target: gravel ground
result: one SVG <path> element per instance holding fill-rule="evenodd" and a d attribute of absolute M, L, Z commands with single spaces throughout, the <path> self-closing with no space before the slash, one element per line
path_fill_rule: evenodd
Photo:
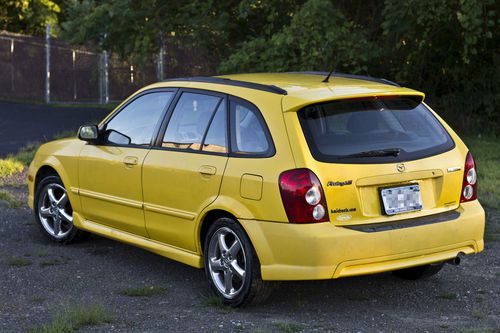
<path fill-rule="evenodd" d="M 217 304 L 208 291 L 203 272 L 134 247 L 94 236 L 78 244 L 63 246 L 49 242 L 41 233 L 28 208 L 8 208 L 0 203 L 0 332 L 17 332 L 49 323 L 55 314 L 79 304 L 100 304 L 111 313 L 113 319 L 110 323 L 84 327 L 79 331 L 90 332 L 220 332 L 313 332 L 318 331 L 347 332 L 500 332 L 500 212 L 488 210 L 489 222 L 486 249 L 479 255 L 466 257 L 458 267 L 447 265 L 438 275 L 424 281 L 402 281 L 389 274 L 383 274 L 327 281 L 289 282 L 278 284 L 270 300 L 264 304 L 235 310 Z M 135 297 L 123 295 L 124 289 L 144 287 L 164 288 L 164 293 L 149 296 Z M 8 187 L 21 201 L 26 199 L 25 188 Z"/>

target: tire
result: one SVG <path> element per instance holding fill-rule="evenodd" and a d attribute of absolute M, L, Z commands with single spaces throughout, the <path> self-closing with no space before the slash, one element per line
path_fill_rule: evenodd
<path fill-rule="evenodd" d="M 51 240 L 58 243 L 66 244 L 74 242 L 85 237 L 87 233 L 76 228 L 73 224 L 73 211 L 65 188 L 59 176 L 49 175 L 41 180 L 36 187 L 34 207 L 34 216 L 43 233 Z"/>
<path fill-rule="evenodd" d="M 235 220 L 228 218 L 219 218 L 210 227 L 206 235 L 204 243 L 204 260 L 206 276 L 210 287 L 217 296 L 223 299 L 224 304 L 234 307 L 244 306 L 252 302 L 256 303 L 265 301 L 269 296 L 271 292 L 271 283 L 262 281 L 260 271 L 260 265 L 257 256 L 249 239 L 242 227 Z"/>
<path fill-rule="evenodd" d="M 437 263 L 435 264 L 431 264 L 419 266 L 393 271 L 393 275 L 403 279 L 410 280 L 414 280 L 426 278 L 430 277 L 438 273 L 443 267 L 445 263 Z"/>

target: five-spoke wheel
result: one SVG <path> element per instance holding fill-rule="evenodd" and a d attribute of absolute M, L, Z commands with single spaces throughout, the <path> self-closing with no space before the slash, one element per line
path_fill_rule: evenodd
<path fill-rule="evenodd" d="M 248 237 L 244 230 L 238 222 L 230 218 L 222 217 L 213 222 L 204 236 L 204 250 L 205 270 L 210 285 L 213 291 L 222 298 L 225 304 L 236 307 L 253 301 L 257 302 L 265 300 L 269 295 L 272 288 L 268 282 L 262 281 L 260 271 L 260 264 L 256 254 Z"/>
<path fill-rule="evenodd" d="M 244 285 L 246 274 L 246 258 L 243 250 L 241 241 L 235 233 L 227 227 L 222 227 L 214 232 L 209 242 L 208 252 L 209 270 L 214 283 L 221 294 L 228 299 L 232 299 L 240 293 Z"/>
<path fill-rule="evenodd" d="M 40 224 L 42 229 L 49 238 L 57 242 L 66 243 L 73 241 L 78 237 L 84 235 L 85 233 L 75 228 L 73 224 L 73 210 L 66 190 L 60 178 L 54 175 L 49 175 L 36 184 L 35 205 L 35 218 Z"/>
<path fill-rule="evenodd" d="M 43 226 L 48 233 L 57 238 L 62 238 L 68 234 L 73 227 L 73 221 L 71 205 L 69 203 L 68 196 L 64 187 L 56 183 L 46 185 L 41 200 L 38 201 L 38 212 L 40 220 Z"/>

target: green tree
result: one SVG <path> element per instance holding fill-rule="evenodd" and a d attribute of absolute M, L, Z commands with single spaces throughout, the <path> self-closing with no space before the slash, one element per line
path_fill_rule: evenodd
<path fill-rule="evenodd" d="M 457 0 L 444 2 L 431 0 L 386 0 L 383 15 L 384 19 L 382 24 L 383 34 L 379 40 L 383 48 L 383 66 L 378 66 L 379 73 L 387 73 L 406 85 L 426 91 L 431 101 L 445 111 L 446 118 L 453 124 L 462 128 L 487 128 L 499 132 L 500 128 L 500 36 L 498 26 L 500 18 L 495 0 Z"/>
<path fill-rule="evenodd" d="M 73 43 L 78 44 L 92 42 L 107 50 L 118 53 L 124 58 L 132 57 L 136 60 L 150 59 L 150 55 L 158 50 L 160 33 L 164 34 L 166 39 L 173 36 L 185 46 L 190 44 L 193 49 L 200 48 L 209 50 L 208 56 L 217 61 L 232 53 L 239 43 L 251 36 L 271 35 L 289 22 L 294 12 L 304 1 L 290 0 L 278 0 L 262 1 L 258 0 L 226 1 L 207 0 L 173 1 L 147 0 L 143 1 L 119 0 L 103 1 L 89 0 L 82 0 L 69 5 L 66 13 L 67 19 L 62 25 L 64 37 Z"/>
<path fill-rule="evenodd" d="M 224 72 L 263 71 L 289 71 L 334 69 L 338 71 L 346 70 L 356 73 L 367 71 L 367 62 L 375 56 L 373 44 L 368 40 L 362 27 L 350 20 L 328 0 L 309 0 L 294 14 L 289 25 L 284 26 L 282 30 L 269 36 L 259 36 L 243 42 L 240 48 L 221 63 L 220 70 Z"/>
<path fill-rule="evenodd" d="M 41 35 L 45 34 L 45 30 L 46 24 L 50 24 L 56 27 L 55 32 L 57 32 L 58 15 L 60 14 L 61 9 L 57 2 L 49 0 L 3 0 L 0 5 L 0 29 L 12 32 L 36 35 Z"/>

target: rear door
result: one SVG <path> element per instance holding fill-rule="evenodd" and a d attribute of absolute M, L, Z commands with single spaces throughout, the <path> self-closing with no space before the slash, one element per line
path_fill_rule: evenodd
<path fill-rule="evenodd" d="M 331 220 L 334 224 L 342 225 L 384 222 L 433 214 L 455 209 L 459 203 L 463 163 L 466 158 L 453 149 L 455 145 L 450 136 L 432 113 L 418 100 L 413 97 L 384 97 L 334 101 L 306 107 L 295 114 L 289 114 L 288 117 L 298 117 L 308 150 L 305 154 L 311 156 L 306 162 L 308 167 L 316 173 L 324 189 Z"/>
<path fill-rule="evenodd" d="M 145 217 L 147 230 L 151 238 L 164 243 L 195 252 L 195 222 L 201 211 L 217 198 L 222 178 L 228 158 L 227 135 L 227 100 L 224 95 L 196 90 L 182 90 L 168 116 L 156 147 L 149 153 L 144 162 L 142 175 L 143 183 Z"/>

